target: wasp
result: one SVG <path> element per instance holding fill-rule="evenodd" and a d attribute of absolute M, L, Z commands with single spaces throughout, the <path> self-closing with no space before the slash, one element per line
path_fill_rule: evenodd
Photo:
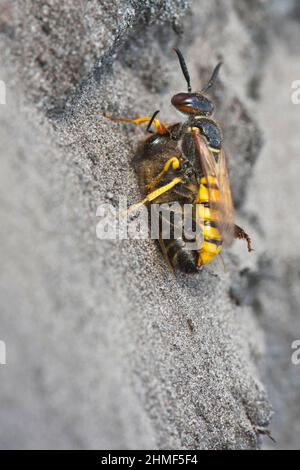
<path fill-rule="evenodd" d="M 171 267 L 177 267 L 186 273 L 197 272 L 221 253 L 222 247 L 230 245 L 234 239 L 243 239 L 247 242 L 248 252 L 252 251 L 251 240 L 249 236 L 242 228 L 235 224 L 234 209 L 220 125 L 213 119 L 214 107 L 213 101 L 207 97 L 206 93 L 216 82 L 222 62 L 216 65 L 209 80 L 199 92 L 192 92 L 190 77 L 184 57 L 179 49 L 175 49 L 182 72 L 187 84 L 187 92 L 181 92 L 174 95 L 171 100 L 172 105 L 185 116 L 185 122 L 168 125 L 158 119 L 158 110 L 151 116 L 133 118 L 117 117 L 108 114 L 104 115 L 114 121 L 129 122 L 137 125 L 147 123 L 147 131 L 152 134 L 142 142 L 133 161 L 138 177 L 140 189 L 144 196 L 142 201 L 131 208 L 136 208 L 144 204 L 150 205 L 177 202 L 182 209 L 186 204 L 193 205 L 189 221 L 191 226 L 200 228 L 193 241 L 198 241 L 197 248 L 190 249 L 190 240 L 183 236 L 173 237 L 176 226 L 175 218 L 169 217 L 169 224 L 173 230 L 166 234 L 161 227 L 159 239 L 162 252 Z M 160 218 L 166 220 L 166 214 Z M 154 125 L 155 132 L 151 131 Z"/>

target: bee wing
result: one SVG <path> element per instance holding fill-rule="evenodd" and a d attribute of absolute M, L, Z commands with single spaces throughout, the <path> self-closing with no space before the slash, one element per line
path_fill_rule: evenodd
<path fill-rule="evenodd" d="M 222 148 L 216 159 L 216 158 L 208 147 L 206 141 L 201 135 L 198 129 L 193 132 L 197 149 L 200 157 L 200 165 L 203 173 L 207 180 L 211 209 L 216 209 L 216 222 L 226 244 L 229 245 L 232 241 L 234 237 L 234 211 L 229 178 L 224 150 Z M 214 176 L 217 180 L 219 191 L 214 188 L 214 184 L 211 180 L 210 176 Z"/>

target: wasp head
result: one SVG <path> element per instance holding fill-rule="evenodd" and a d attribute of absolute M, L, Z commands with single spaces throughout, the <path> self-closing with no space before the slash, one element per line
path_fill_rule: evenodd
<path fill-rule="evenodd" d="M 212 101 L 207 98 L 207 97 L 200 93 L 191 93 L 179 93 L 173 96 L 171 100 L 172 105 L 181 112 L 185 114 L 200 114 L 204 116 L 209 116 L 213 113 L 214 109 L 214 105 Z"/>
<path fill-rule="evenodd" d="M 183 56 L 180 50 L 175 48 L 175 51 L 178 57 L 181 68 L 182 71 L 187 83 L 188 91 L 187 93 L 182 92 L 177 94 L 173 96 L 171 101 L 172 105 L 176 107 L 180 111 L 186 114 L 200 114 L 205 116 L 209 116 L 213 113 L 214 109 L 214 105 L 212 101 L 203 94 L 214 84 L 220 68 L 223 62 L 218 63 L 213 72 L 211 77 L 205 86 L 201 90 L 200 92 L 192 92 L 191 88 L 190 79 L 189 73 Z"/>

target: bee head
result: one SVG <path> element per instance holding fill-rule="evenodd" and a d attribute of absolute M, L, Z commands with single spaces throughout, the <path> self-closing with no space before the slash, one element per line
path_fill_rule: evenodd
<path fill-rule="evenodd" d="M 182 71 L 187 83 L 188 92 L 186 93 L 184 92 L 176 94 L 172 97 L 171 103 L 181 112 L 188 114 L 200 114 L 205 116 L 209 116 L 213 113 L 214 109 L 214 105 L 212 101 L 205 96 L 206 91 L 213 86 L 217 77 L 220 68 L 223 62 L 218 63 L 213 72 L 211 77 L 205 86 L 201 90 L 200 92 L 192 92 L 189 73 L 184 59 L 182 54 L 180 50 L 175 48 L 175 51 L 178 57 L 181 68 Z"/>

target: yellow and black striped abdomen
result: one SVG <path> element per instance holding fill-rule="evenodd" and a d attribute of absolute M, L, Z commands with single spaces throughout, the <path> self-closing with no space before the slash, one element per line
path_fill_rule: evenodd
<path fill-rule="evenodd" d="M 210 176 L 206 177 L 201 177 L 199 191 L 197 201 L 198 212 L 200 224 L 203 234 L 203 242 L 199 251 L 198 264 L 199 267 L 209 263 L 222 249 L 223 238 L 217 226 L 218 214 L 217 207 L 213 208 L 213 202 L 215 203 L 219 200 L 220 196 L 218 181 L 215 176 Z"/>

